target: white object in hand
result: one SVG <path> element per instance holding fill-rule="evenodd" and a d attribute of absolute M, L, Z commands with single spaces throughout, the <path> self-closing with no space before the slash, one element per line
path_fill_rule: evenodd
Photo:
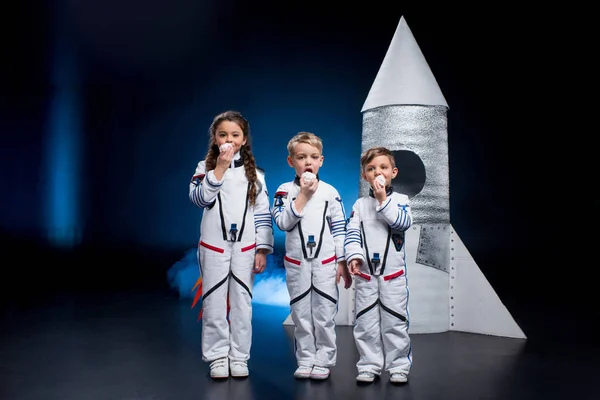
<path fill-rule="evenodd" d="M 317 176 L 313 173 L 307 171 L 302 174 L 302 176 L 303 180 L 307 183 L 308 183 L 315 179 L 316 177 Z"/>
<path fill-rule="evenodd" d="M 381 186 L 385 186 L 385 179 L 383 175 L 378 175 L 376 178 L 376 179 L 379 183 Z"/>
<path fill-rule="evenodd" d="M 229 148 L 233 147 L 231 143 L 223 143 L 219 148 L 220 152 L 222 152 L 228 149 Z"/>

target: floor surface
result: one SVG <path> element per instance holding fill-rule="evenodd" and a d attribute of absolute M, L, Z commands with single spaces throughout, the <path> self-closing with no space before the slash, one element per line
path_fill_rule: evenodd
<path fill-rule="evenodd" d="M 522 340 L 455 332 L 412 335 L 414 362 L 408 385 L 390 384 L 386 375 L 369 386 L 355 382 L 357 355 L 350 326 L 338 326 L 338 362 L 327 381 L 297 381 L 292 376 L 296 366 L 292 352 L 292 327 L 281 325 L 288 312 L 285 308 L 255 304 L 254 313 L 252 354 L 249 378 L 212 381 L 208 375 L 208 366 L 201 359 L 200 342 L 201 324 L 196 321 L 197 310 L 190 308 L 190 299 L 181 299 L 169 290 L 120 291 L 56 295 L 39 303 L 10 302 L 3 308 L 0 348 L 0 398 L 4 400 L 122 400 L 145 399 L 151 400 L 220 399 L 252 400 L 267 399 L 584 399 L 597 399 L 600 392 L 595 385 L 599 375 L 598 348 L 591 342 L 541 340 L 537 338 Z"/>

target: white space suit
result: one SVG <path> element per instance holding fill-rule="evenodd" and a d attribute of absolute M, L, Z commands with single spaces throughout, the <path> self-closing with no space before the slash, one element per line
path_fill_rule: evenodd
<path fill-rule="evenodd" d="M 208 362 L 225 357 L 237 361 L 248 361 L 252 335 L 251 319 L 252 315 L 252 305 L 253 271 L 255 251 L 259 249 L 267 249 L 270 254 L 273 250 L 273 230 L 267 189 L 263 173 L 258 169 L 257 195 L 255 205 L 251 207 L 248 200 L 249 185 L 240 155 L 236 152 L 231 166 L 220 181 L 216 179 L 213 170 L 206 172 L 205 161 L 199 162 L 189 187 L 189 195 L 191 202 L 203 209 L 198 254 L 202 278 L 202 344 L 203 360 Z M 227 314 L 227 302 L 228 294 L 230 310 L 228 323 Z"/>
<path fill-rule="evenodd" d="M 284 264 L 286 271 L 286 282 L 290 297 L 291 317 L 295 325 L 295 354 L 299 366 L 313 366 L 330 367 L 335 365 L 337 353 L 334 317 L 337 312 L 338 290 L 336 281 L 337 263 L 344 260 L 344 242 L 346 231 L 346 218 L 342 201 L 338 192 L 334 187 L 320 180 L 317 190 L 299 213 L 294 207 L 293 202 L 300 192 L 299 177 L 294 181 L 281 184 L 275 193 L 272 214 L 278 228 L 286 232 Z"/>
<path fill-rule="evenodd" d="M 405 259 L 404 232 L 412 225 L 412 218 L 408 196 L 392 191 L 388 186 L 386 201 L 380 206 L 371 191 L 369 196 L 362 197 L 355 202 L 349 219 L 345 244 L 345 251 L 347 262 L 357 259 L 362 261 L 360 273 L 355 276 L 355 299 L 356 319 L 354 327 L 354 335 L 360 358 L 357 364 L 358 372 L 369 372 L 380 375 L 384 369 L 391 373 L 402 372 L 408 375 L 411 365 L 411 347 L 409 335 L 408 292 Z"/>

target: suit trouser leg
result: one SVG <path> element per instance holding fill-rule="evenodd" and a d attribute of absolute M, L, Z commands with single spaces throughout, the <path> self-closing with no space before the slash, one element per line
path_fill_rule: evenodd
<path fill-rule="evenodd" d="M 398 372 L 409 373 L 412 362 L 412 350 L 410 338 L 408 332 L 408 293 L 406 284 L 406 280 L 403 276 L 387 281 L 380 280 L 381 323 L 382 329 L 383 351 L 385 355 L 385 369 L 391 373 Z"/>
<path fill-rule="evenodd" d="M 229 252 L 221 253 L 200 246 L 199 251 L 199 256 L 202 275 L 202 348 L 203 360 L 209 362 L 220 358 L 227 357 L 229 352 L 229 324 L 227 320 L 227 299 L 229 272 Z"/>
<path fill-rule="evenodd" d="M 381 338 L 380 321 L 380 308 L 378 302 L 379 297 L 378 280 L 372 276 L 370 281 L 358 276 L 355 281 L 355 299 L 356 319 L 353 330 L 355 341 L 359 355 L 359 359 L 356 365 L 359 373 L 364 371 L 380 375 L 382 371 L 384 361 L 383 346 Z"/>
<path fill-rule="evenodd" d="M 230 328 L 230 347 L 229 356 L 231 360 L 247 361 L 250 357 L 250 351 L 252 339 L 252 292 L 254 276 L 252 270 L 254 263 L 254 248 L 252 250 L 235 254 L 232 258 L 231 267 L 231 275 L 229 280 Z"/>
<path fill-rule="evenodd" d="M 337 283 L 336 284 L 337 264 L 335 260 L 324 265 L 318 260 L 313 260 L 312 277 L 312 283 L 313 287 L 312 296 L 312 313 L 314 326 L 316 349 L 315 360 L 315 364 L 324 367 L 331 367 L 336 365 L 337 351 L 335 324 L 335 316 L 337 312 L 337 302 L 339 297 Z"/>
<path fill-rule="evenodd" d="M 294 323 L 294 339 L 295 355 L 299 366 L 313 366 L 316 350 L 311 305 L 311 300 L 313 293 L 311 293 L 311 264 L 303 260 L 299 265 L 284 260 L 284 264 L 286 271 L 286 283 L 290 297 L 290 311 L 292 320 Z"/>

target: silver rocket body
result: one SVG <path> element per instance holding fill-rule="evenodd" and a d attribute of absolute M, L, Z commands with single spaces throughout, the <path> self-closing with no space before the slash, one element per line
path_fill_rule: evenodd
<path fill-rule="evenodd" d="M 410 197 L 414 223 L 422 226 L 419 252 L 417 259 L 421 264 L 447 271 L 449 258 L 448 247 L 450 216 L 447 117 L 447 106 L 437 106 L 407 105 L 390 105 L 368 110 L 363 113 L 363 130 L 361 152 L 376 146 L 385 146 L 394 153 L 399 173 L 392 183 L 395 191 L 406 194 Z M 369 189 L 367 184 L 361 179 L 360 196 L 366 195 Z"/>

